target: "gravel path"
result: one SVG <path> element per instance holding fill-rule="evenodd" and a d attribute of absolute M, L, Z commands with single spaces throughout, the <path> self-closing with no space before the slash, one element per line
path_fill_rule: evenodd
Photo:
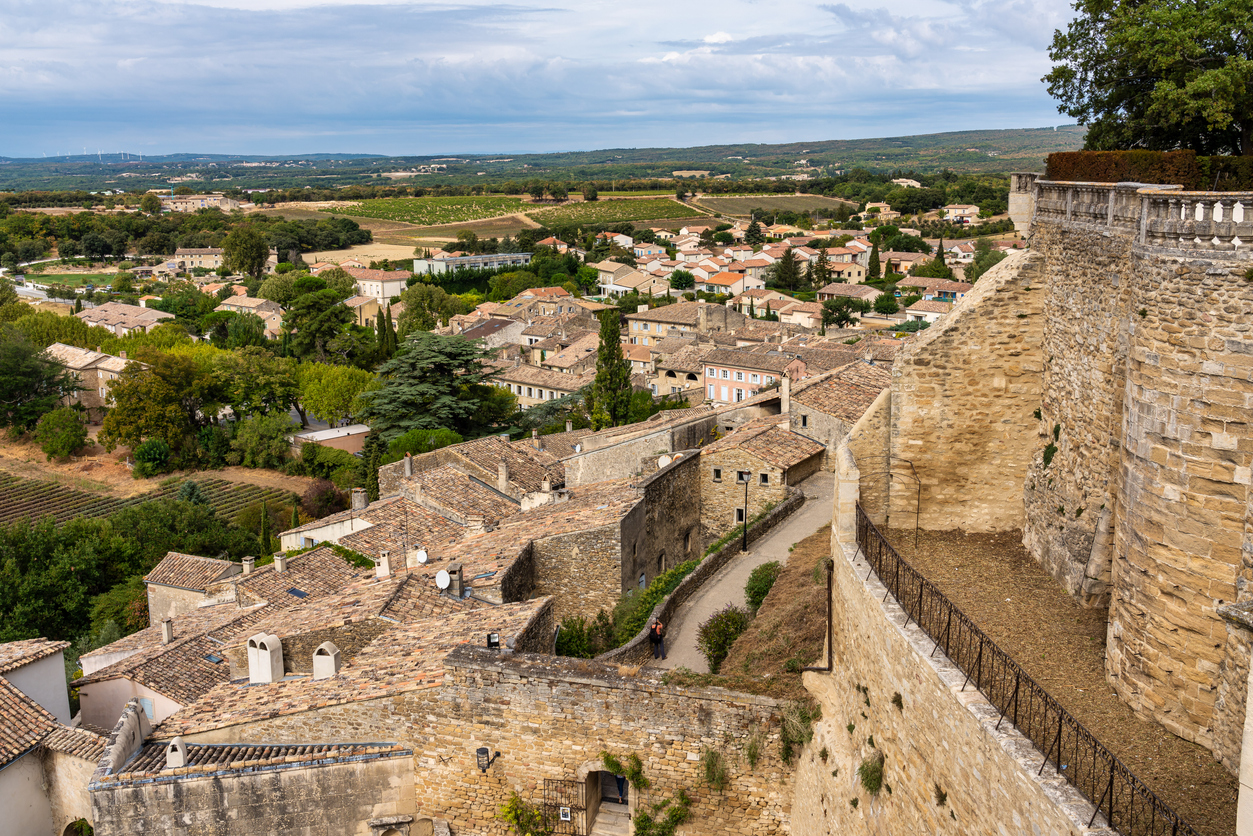
<path fill-rule="evenodd" d="M 744 586 L 751 571 L 759 565 L 772 560 L 786 564 L 791 546 L 812 534 L 831 521 L 834 481 L 832 473 L 820 471 L 799 485 L 806 497 L 806 502 L 783 523 L 752 544 L 749 551 L 734 558 L 682 605 L 667 628 L 667 659 L 649 663 L 664 668 L 686 667 L 697 673 L 708 673 L 708 665 L 696 645 L 697 632 L 700 624 L 729 603 L 745 606 Z"/>

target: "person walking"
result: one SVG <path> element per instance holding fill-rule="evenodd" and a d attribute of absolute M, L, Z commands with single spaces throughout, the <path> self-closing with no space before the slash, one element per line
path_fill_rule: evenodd
<path fill-rule="evenodd" d="M 627 780 L 625 776 L 619 775 L 614 775 L 618 797 L 618 802 L 621 804 L 625 803 L 626 783 Z"/>
<path fill-rule="evenodd" d="M 666 660 L 666 653 L 664 645 L 665 631 L 665 624 L 658 619 L 653 622 L 649 630 L 649 640 L 653 647 L 654 659 Z"/>

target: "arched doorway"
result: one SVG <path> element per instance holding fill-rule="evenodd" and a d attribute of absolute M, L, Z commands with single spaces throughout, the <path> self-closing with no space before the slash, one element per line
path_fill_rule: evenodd
<path fill-rule="evenodd" d="M 69 823 L 62 832 L 62 836 L 93 836 L 94 830 L 90 823 L 84 819 L 79 819 Z"/>

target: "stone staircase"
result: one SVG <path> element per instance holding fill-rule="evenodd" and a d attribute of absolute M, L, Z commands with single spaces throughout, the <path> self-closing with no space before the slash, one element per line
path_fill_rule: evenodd
<path fill-rule="evenodd" d="M 588 836 L 630 836 L 630 820 L 627 805 L 606 801 L 602 801 L 595 821 Z"/>

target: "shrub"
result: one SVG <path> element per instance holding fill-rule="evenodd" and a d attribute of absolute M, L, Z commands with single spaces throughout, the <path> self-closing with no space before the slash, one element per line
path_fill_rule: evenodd
<path fill-rule="evenodd" d="M 380 464 L 386 464 L 402 460 L 406 453 L 416 456 L 438 449 L 460 443 L 464 440 L 462 436 L 454 431 L 444 428 L 436 429 L 413 429 L 391 441 Z"/>
<path fill-rule="evenodd" d="M 762 564 L 753 569 L 745 585 L 745 595 L 750 610 L 755 614 L 782 571 L 782 565 L 775 560 Z"/>
<path fill-rule="evenodd" d="M 141 443 L 133 452 L 135 463 L 133 473 L 135 478 L 147 478 L 165 472 L 168 468 L 171 452 L 170 445 L 162 438 L 151 438 Z"/>
<path fill-rule="evenodd" d="M 54 458 L 65 458 L 84 445 L 87 439 L 87 431 L 82 419 L 76 411 L 68 407 L 61 407 L 43 415 L 39 420 L 35 430 L 35 436 L 49 462 Z"/>
<path fill-rule="evenodd" d="M 711 673 L 718 673 L 735 640 L 746 630 L 751 620 L 751 615 L 748 610 L 729 604 L 725 608 L 716 613 L 699 626 L 697 645 L 706 659 Z"/>
<path fill-rule="evenodd" d="M 883 779 L 885 758 L 881 750 L 877 750 L 861 762 L 858 768 L 858 775 L 863 788 L 872 795 L 878 794 L 883 785 Z"/>
<path fill-rule="evenodd" d="M 645 627 L 652 612 L 658 604 L 676 588 L 682 580 L 696 568 L 698 561 L 690 560 L 656 576 L 643 592 L 633 591 L 626 594 L 616 610 L 614 619 L 616 646 L 621 646 L 633 638 Z"/>
<path fill-rule="evenodd" d="M 580 658 L 592 658 L 596 655 L 593 645 L 593 639 L 586 618 L 575 616 L 566 619 L 561 623 L 556 640 L 555 651 L 557 655 Z"/>
<path fill-rule="evenodd" d="M 1183 185 L 1185 189 L 1200 185 L 1201 173 L 1195 150 L 1163 151 L 1138 150 L 1064 152 L 1049 154 L 1045 179 L 1061 181 L 1096 182 L 1132 182 Z"/>
<path fill-rule="evenodd" d="M 208 505 L 209 501 L 199 483 L 193 480 L 188 480 L 181 485 L 177 496 L 180 501 L 184 501 L 199 505 Z"/>
<path fill-rule="evenodd" d="M 302 445 L 300 449 L 300 462 L 304 475 L 318 479 L 334 479 L 333 474 L 342 468 L 350 467 L 356 470 L 360 468 L 361 459 L 346 451 L 309 442 Z"/>
<path fill-rule="evenodd" d="M 813 734 L 812 724 L 821 717 L 820 706 L 794 701 L 785 705 L 782 712 L 782 721 L 780 733 L 780 756 L 785 763 L 789 763 L 812 738 Z"/>
<path fill-rule="evenodd" d="M 706 747 L 702 752 L 701 759 L 705 781 L 709 784 L 710 788 L 716 792 L 720 792 L 726 789 L 730 782 L 728 770 L 722 753 L 716 749 Z"/>
<path fill-rule="evenodd" d="M 518 836 L 538 836 L 551 832 L 545 825 L 542 811 L 522 799 L 515 790 L 511 795 L 508 801 L 501 807 L 498 818 L 510 825 Z"/>
<path fill-rule="evenodd" d="M 290 444 L 289 437 L 294 428 L 294 423 L 287 413 L 254 416 L 240 422 L 235 438 L 231 442 L 232 451 L 227 458 L 230 463 L 252 468 L 277 468 L 282 466 L 290 456 Z"/>
<path fill-rule="evenodd" d="M 320 479 L 308 487 L 301 498 L 301 506 L 307 515 L 316 519 L 332 514 L 345 509 L 347 504 L 343 493 L 331 482 L 325 479 Z"/>

